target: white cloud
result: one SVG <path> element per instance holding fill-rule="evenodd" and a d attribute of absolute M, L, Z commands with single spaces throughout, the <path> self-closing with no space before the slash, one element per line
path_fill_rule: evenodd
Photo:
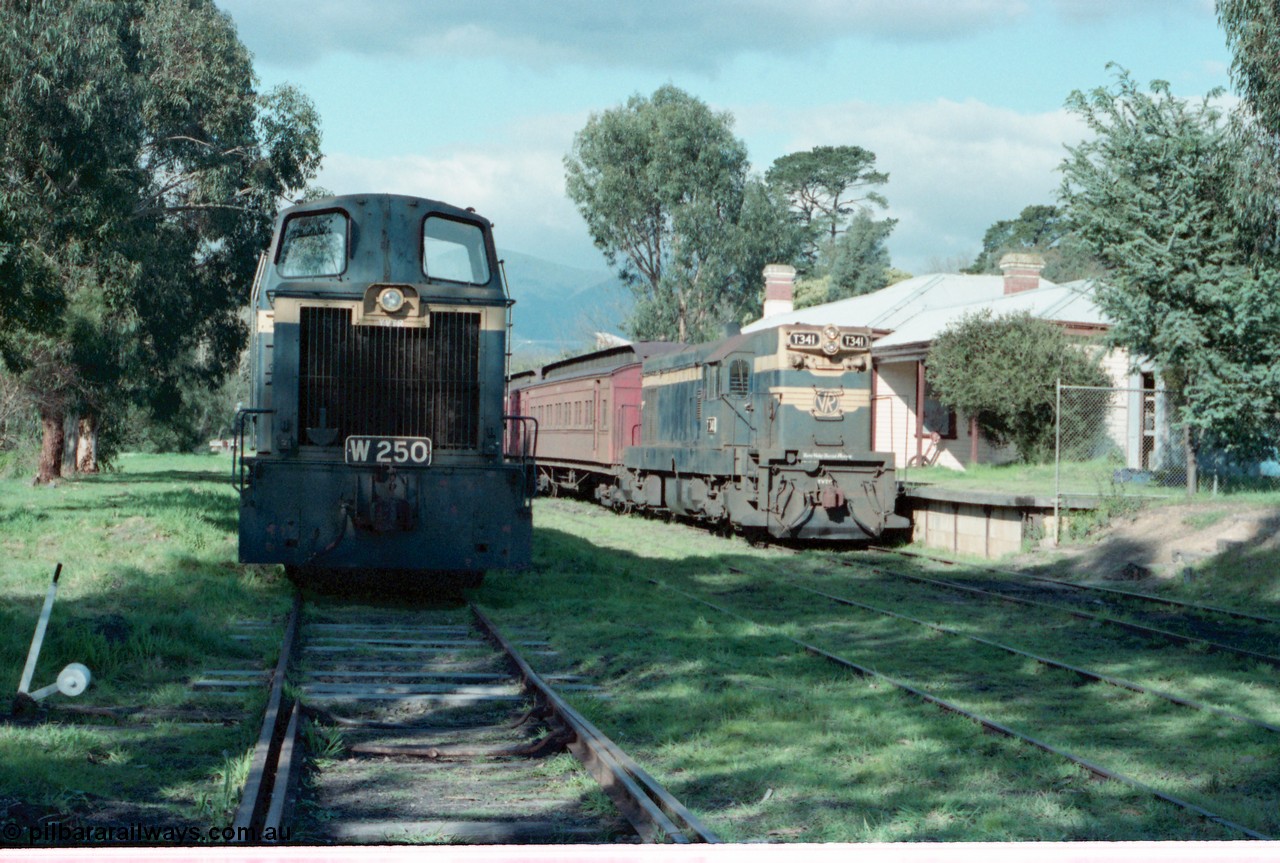
<path fill-rule="evenodd" d="M 770 156 L 752 148 L 758 167 L 765 168 L 774 156 L 823 144 L 855 143 L 877 153 L 877 166 L 891 174 L 885 192 L 891 205 L 886 214 L 900 220 L 889 242 L 895 266 L 921 273 L 931 261 L 976 256 L 985 230 L 995 221 L 1015 217 L 1026 205 L 1055 202 L 1065 145 L 1081 141 L 1087 132 L 1081 120 L 1064 110 L 1027 114 L 977 102 L 941 101 L 895 106 L 855 102 L 789 111 L 763 106 L 736 108 L 737 133 L 748 140 L 783 139 L 782 150 Z M 588 238 L 585 224 L 563 191 L 563 157 L 584 117 L 550 114 L 510 128 L 483 149 L 407 155 L 376 159 L 340 153 L 329 155 L 319 182 L 336 192 L 381 191 L 415 194 L 475 209 L 495 222 L 498 241 L 503 247 L 576 266 L 605 266 Z"/>
<path fill-rule="evenodd" d="M 416 195 L 474 209 L 495 223 L 495 235 L 499 246 L 567 264 L 588 267 L 604 267 L 602 258 L 592 245 L 580 215 L 564 193 L 563 157 L 574 132 L 586 119 L 562 115 L 549 115 L 509 128 L 496 143 L 454 151 L 406 154 L 378 159 L 342 152 L 327 155 L 317 183 L 337 193 L 386 192 Z"/>

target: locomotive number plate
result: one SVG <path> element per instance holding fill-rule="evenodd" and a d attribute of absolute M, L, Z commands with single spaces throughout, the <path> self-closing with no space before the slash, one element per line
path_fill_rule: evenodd
<path fill-rule="evenodd" d="M 427 466 L 431 464 L 432 452 L 432 442 L 430 438 L 418 437 L 349 436 L 345 442 L 345 463 L 350 464 L 373 464 Z"/>

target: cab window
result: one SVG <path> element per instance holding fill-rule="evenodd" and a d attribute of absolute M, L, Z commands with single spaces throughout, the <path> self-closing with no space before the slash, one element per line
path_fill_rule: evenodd
<path fill-rule="evenodd" d="M 277 259 L 277 270 L 282 277 L 291 278 L 340 275 L 344 271 L 347 258 L 347 216 L 341 210 L 317 213 L 301 214 L 290 217 L 284 224 Z"/>
<path fill-rule="evenodd" d="M 750 367 L 746 359 L 735 359 L 730 363 L 729 378 L 729 390 L 732 397 L 743 397 L 749 395 L 751 386 L 750 375 Z"/>
<path fill-rule="evenodd" d="M 437 216 L 429 216 L 424 220 L 423 237 L 423 271 L 428 278 L 477 285 L 488 284 L 490 277 L 483 229 L 478 225 Z"/>

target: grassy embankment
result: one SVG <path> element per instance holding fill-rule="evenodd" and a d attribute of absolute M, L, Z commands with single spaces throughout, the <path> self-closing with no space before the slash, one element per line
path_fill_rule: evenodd
<path fill-rule="evenodd" d="M 235 558 L 236 509 L 226 456 L 123 456 L 118 472 L 63 482 L 52 488 L 32 488 L 25 480 L 0 480 L 0 543 L 5 559 L 0 571 L 0 658 L 12 694 L 16 689 L 55 562 L 65 565 L 32 689 L 51 683 L 65 663 L 82 662 L 93 672 L 92 688 L 75 700 L 54 694 L 47 704 L 147 708 L 155 716 L 178 708 L 201 708 L 243 715 L 244 722 L 196 726 L 173 721 L 116 724 L 98 717 L 60 717 L 60 724 L 0 726 L 0 811 L 19 823 L 60 816 L 63 822 L 92 813 L 86 823 L 134 823 L 219 827 L 235 804 L 257 730 L 261 692 L 231 699 L 197 695 L 188 684 L 204 670 L 233 666 L 266 667 L 276 635 L 248 643 L 233 640 L 230 624 L 237 620 L 280 618 L 288 607 L 288 587 L 269 570 L 240 567 Z"/>
<path fill-rule="evenodd" d="M 1182 480 L 1175 477 L 1163 480 L 1139 472 L 1133 477 L 1114 461 L 1104 459 L 1090 462 L 1064 462 L 1056 471 L 1054 464 L 1036 464 L 972 465 L 961 471 L 941 466 L 898 468 L 898 479 L 930 486 L 1051 497 L 1059 486 L 1064 495 L 1106 498 L 1132 498 L 1153 503 L 1164 500 L 1183 502 L 1188 501 Z M 1189 499 L 1198 502 L 1227 500 L 1245 503 L 1266 503 L 1280 505 L 1280 479 L 1264 477 L 1220 481 L 1216 494 L 1212 475 L 1201 475 L 1200 491 Z"/>

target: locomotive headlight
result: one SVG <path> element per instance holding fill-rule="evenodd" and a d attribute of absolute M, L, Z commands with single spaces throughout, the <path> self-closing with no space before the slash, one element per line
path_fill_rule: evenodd
<path fill-rule="evenodd" d="M 389 287 L 380 292 L 378 296 L 378 304 L 386 313 L 394 313 L 400 310 L 404 306 L 405 300 L 405 296 L 401 290 L 393 287 Z"/>

